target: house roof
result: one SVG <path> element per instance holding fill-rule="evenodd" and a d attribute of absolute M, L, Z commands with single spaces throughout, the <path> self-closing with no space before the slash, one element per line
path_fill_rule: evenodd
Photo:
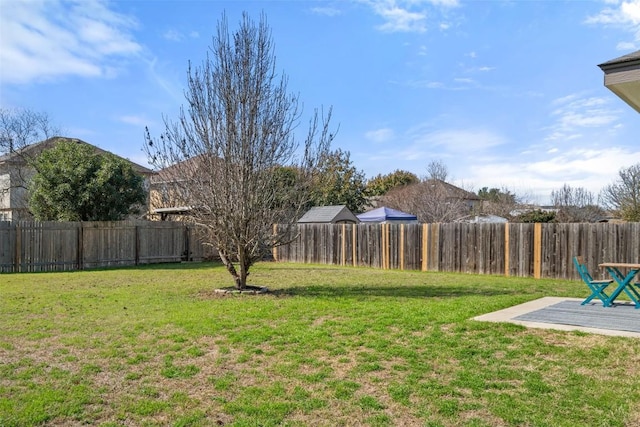
<path fill-rule="evenodd" d="M 357 217 L 344 205 L 337 205 L 333 206 L 327 206 L 313 207 L 302 216 L 298 221 L 298 223 L 325 223 L 348 222 L 358 223 L 359 221 Z"/>
<path fill-rule="evenodd" d="M 205 154 L 200 154 L 195 156 L 178 162 L 158 170 L 156 174 L 152 179 L 152 183 L 156 184 L 186 180 L 199 176 L 202 169 L 208 170 L 213 164 L 222 164 L 222 159 Z"/>
<path fill-rule="evenodd" d="M 437 179 L 429 179 L 417 185 L 422 185 L 429 186 L 442 192 L 443 192 L 446 197 L 459 199 L 470 200 L 481 200 L 479 196 L 476 194 L 441 180 Z"/>
<path fill-rule="evenodd" d="M 412 214 L 407 213 L 397 210 L 386 207 L 380 207 L 358 215 L 357 216 L 358 219 L 363 222 L 373 222 L 396 221 L 417 221 L 417 216 Z"/>
<path fill-rule="evenodd" d="M 605 62 L 598 65 L 602 69 L 609 69 L 624 66 L 635 61 L 640 61 L 640 50 L 630 53 L 614 59 Z"/>
<path fill-rule="evenodd" d="M 604 85 L 638 112 L 640 112 L 640 50 L 603 63 L 598 65 L 604 73 Z"/>
<path fill-rule="evenodd" d="M 76 138 L 63 137 L 59 136 L 55 136 L 42 141 L 22 147 L 4 155 L 0 156 L 0 163 L 9 162 L 19 162 L 24 161 L 24 157 L 35 156 L 48 149 L 52 148 L 60 142 L 71 142 L 81 144 L 85 144 L 91 147 L 99 154 L 105 154 L 109 153 L 130 163 L 136 172 L 145 175 L 149 175 L 154 173 L 152 170 L 122 157 L 102 149 L 98 147 Z"/>

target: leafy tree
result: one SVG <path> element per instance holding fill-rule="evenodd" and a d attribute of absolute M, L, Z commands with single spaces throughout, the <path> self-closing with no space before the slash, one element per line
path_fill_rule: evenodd
<path fill-rule="evenodd" d="M 349 152 L 339 149 L 327 153 L 322 158 L 319 167 L 319 172 L 312 181 L 311 188 L 312 195 L 311 201 L 314 206 L 345 205 L 353 212 L 358 213 L 364 211 L 368 203 L 366 196 L 366 187 L 364 174 L 362 171 L 358 171 L 351 161 Z"/>
<path fill-rule="evenodd" d="M 601 208 L 594 203 L 594 194 L 585 189 L 580 187 L 575 188 L 565 184 L 562 188 L 551 192 L 551 200 L 554 207 L 558 209 L 555 220 L 559 222 L 567 223 L 572 222 L 595 222 L 602 218 L 605 214 L 602 208 Z"/>
<path fill-rule="evenodd" d="M 614 210 L 621 219 L 634 222 L 640 221 L 640 163 L 620 170 L 618 179 L 613 183 L 605 187 L 600 194 L 600 198 L 605 207 Z"/>
<path fill-rule="evenodd" d="M 33 164 L 36 171 L 29 185 L 30 195 L 29 206 L 35 218 L 39 220 L 76 221 L 100 221 L 121 220 L 129 214 L 137 213 L 141 204 L 145 202 L 146 196 L 143 184 L 143 178 L 134 171 L 130 163 L 109 153 L 97 154 L 93 148 L 85 144 L 66 141 L 61 141 L 55 147 L 45 151 L 37 157 Z"/>
<path fill-rule="evenodd" d="M 379 174 L 367 182 L 366 191 L 369 196 L 382 196 L 392 189 L 401 186 L 418 183 L 420 180 L 414 173 L 403 170 L 396 170 L 393 172 L 385 175 Z"/>
<path fill-rule="evenodd" d="M 288 92 L 286 75 L 278 75 L 275 70 L 275 56 L 271 34 L 264 15 L 257 24 L 244 12 L 238 29 L 230 34 L 225 14 L 219 22 L 207 56 L 200 66 L 188 67 L 186 103 L 175 122 L 165 119 L 165 130 L 159 138 L 152 138 L 147 130 L 146 145 L 150 162 L 163 171 L 164 182 L 170 184 L 174 199 L 181 205 L 193 207 L 189 219 L 198 224 L 205 240 L 215 248 L 238 289 L 246 288 L 250 267 L 273 247 L 290 241 L 296 218 L 309 202 L 309 184 L 334 137 L 329 131 L 331 109 L 326 117 L 316 111 L 311 118 L 306 138 L 300 147 L 295 131 L 301 116 L 297 95 Z M 293 169 L 299 173 L 299 181 L 290 180 Z M 286 192 L 279 191 L 283 183 L 289 186 Z M 279 167 L 292 168 L 275 172 Z M 273 224 L 282 224 L 274 231 Z"/>
<path fill-rule="evenodd" d="M 478 191 L 478 195 L 482 201 L 482 213 L 496 215 L 508 218 L 511 216 L 511 212 L 515 209 L 518 204 L 518 199 L 516 195 L 507 189 L 502 189 L 484 187 Z"/>
<path fill-rule="evenodd" d="M 513 218 L 511 222 L 522 223 L 550 223 L 555 222 L 556 216 L 555 212 L 544 211 L 540 209 L 536 209 L 521 214 Z"/>
<path fill-rule="evenodd" d="M 508 190 L 502 189 L 484 187 L 478 191 L 478 195 L 482 200 L 491 202 L 502 203 L 516 204 L 516 196 Z"/>
<path fill-rule="evenodd" d="M 300 192 L 307 193 L 308 182 L 305 181 L 306 177 L 303 171 L 296 167 L 290 166 L 278 166 L 273 169 L 271 182 L 274 187 L 273 193 L 274 195 L 272 203 L 273 209 L 282 211 L 282 217 L 278 223 L 284 223 L 295 220 L 300 212 L 301 204 L 305 210 L 310 206 L 310 196 L 308 195 L 301 199 L 298 193 Z"/>

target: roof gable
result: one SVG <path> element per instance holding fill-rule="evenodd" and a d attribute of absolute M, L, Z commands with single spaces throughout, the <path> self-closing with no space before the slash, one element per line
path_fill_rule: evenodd
<path fill-rule="evenodd" d="M 416 185 L 424 185 L 441 192 L 441 194 L 447 197 L 452 198 L 468 200 L 480 200 L 480 197 L 476 194 L 441 180 L 437 179 L 429 179 Z"/>
<path fill-rule="evenodd" d="M 333 206 L 325 206 L 313 207 L 302 216 L 298 221 L 298 223 L 330 223 L 345 222 L 358 223 L 359 221 L 357 217 L 344 205 L 337 205 Z"/>

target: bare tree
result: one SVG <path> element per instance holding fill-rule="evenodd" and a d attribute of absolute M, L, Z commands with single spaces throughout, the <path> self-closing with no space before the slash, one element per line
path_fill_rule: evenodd
<path fill-rule="evenodd" d="M 24 149 L 30 145 L 47 139 L 61 132 L 54 124 L 48 114 L 28 109 L 16 109 L 0 108 L 0 210 L 5 212 L 14 211 L 11 219 L 18 219 L 27 212 L 28 202 L 27 191 L 28 183 L 33 173 L 33 163 L 39 150 L 28 151 Z"/>
<path fill-rule="evenodd" d="M 618 179 L 613 183 L 607 186 L 601 191 L 600 196 L 601 203 L 607 208 L 615 211 L 620 218 L 629 221 L 640 221 L 640 163 L 620 170 Z"/>
<path fill-rule="evenodd" d="M 427 179 L 431 179 L 438 180 L 446 182 L 449 174 L 448 167 L 440 160 L 436 160 L 438 161 L 433 160 L 428 164 L 427 169 Z"/>
<path fill-rule="evenodd" d="M 474 194 L 445 182 L 434 179 L 428 179 L 418 183 L 392 189 L 382 197 L 382 203 L 389 207 L 417 215 L 419 221 L 427 223 L 453 222 L 472 213 L 475 205 L 480 199 Z"/>
<path fill-rule="evenodd" d="M 595 196 L 587 190 L 581 187 L 574 188 L 565 183 L 562 188 L 551 192 L 551 201 L 554 207 L 558 209 L 555 220 L 558 222 L 595 222 L 604 217 L 604 211 L 594 202 Z"/>
<path fill-rule="evenodd" d="M 59 130 L 53 123 L 48 114 L 27 109 L 16 109 L 0 108 L 0 155 L 5 155 L 14 152 L 18 152 L 25 147 L 29 145 L 46 139 L 55 135 Z"/>
<path fill-rule="evenodd" d="M 162 180 L 170 185 L 174 203 L 191 208 L 191 219 L 207 231 L 206 240 L 214 246 L 238 288 L 245 289 L 250 267 L 271 248 L 286 242 L 291 236 L 297 214 L 292 214 L 292 209 L 303 209 L 309 193 L 308 183 L 320 160 L 327 152 L 334 135 L 329 132 L 331 109 L 326 116 L 316 110 L 310 121 L 306 138 L 300 146 L 294 133 L 301 116 L 297 95 L 288 93 L 286 76 L 276 74 L 274 49 L 270 30 L 263 14 L 257 24 L 244 12 L 238 29 L 230 36 L 225 14 L 220 20 L 207 56 L 200 66 L 188 68 L 188 85 L 185 91 L 186 107 L 182 108 L 176 123 L 165 119 L 165 130 L 159 138 L 151 138 L 147 130 L 147 152 L 154 167 L 165 168 Z M 300 177 L 291 184 L 297 187 L 284 192 L 280 191 L 282 174 L 274 172 L 283 167 L 292 167 Z M 284 226 L 275 231 L 273 225 L 284 222 Z"/>

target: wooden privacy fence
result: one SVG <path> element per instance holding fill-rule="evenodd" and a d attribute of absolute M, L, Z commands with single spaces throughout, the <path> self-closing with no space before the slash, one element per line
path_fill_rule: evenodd
<path fill-rule="evenodd" d="M 177 222 L 120 221 L 118 222 L 0 222 L 0 272 L 24 272 L 78 270 L 89 268 L 112 266 L 122 266 L 191 260 L 201 260 L 213 254 L 199 241 L 193 228 Z"/>
<path fill-rule="evenodd" d="M 273 249 L 274 260 L 298 262 L 375 267 L 385 269 L 398 269 L 486 274 L 500 274 L 525 277 L 579 279 L 571 258 L 581 254 L 594 276 L 604 276 L 604 272 L 598 269 L 597 264 L 604 262 L 640 262 L 640 223 L 612 224 L 607 223 L 553 224 L 523 224 L 519 223 L 485 224 L 448 223 L 444 224 L 360 224 L 356 225 L 338 224 L 299 224 L 297 237 L 292 243 Z"/>

